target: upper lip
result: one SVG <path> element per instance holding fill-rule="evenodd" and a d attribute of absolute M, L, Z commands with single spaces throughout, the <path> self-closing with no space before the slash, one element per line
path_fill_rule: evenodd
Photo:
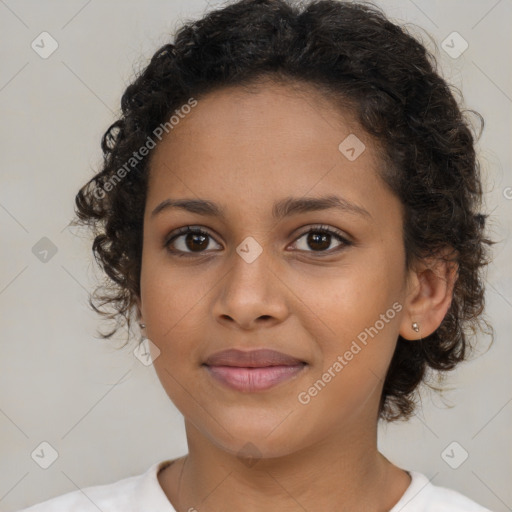
<path fill-rule="evenodd" d="M 257 367 L 263 367 L 283 365 L 289 366 L 293 365 L 304 364 L 304 362 L 289 355 L 270 349 L 260 349 L 248 351 L 244 351 L 236 349 L 228 349 L 213 354 L 207 358 L 204 364 L 211 366 Z"/>

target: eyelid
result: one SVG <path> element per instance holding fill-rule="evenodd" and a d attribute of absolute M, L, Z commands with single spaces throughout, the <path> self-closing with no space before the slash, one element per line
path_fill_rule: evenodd
<path fill-rule="evenodd" d="M 329 225 L 323 224 L 307 224 L 307 229 L 300 231 L 300 234 L 296 235 L 297 239 L 308 233 L 312 231 L 323 231 L 338 236 L 346 242 L 351 243 L 349 235 L 340 230 Z M 304 226 L 298 229 L 302 230 Z"/>
<path fill-rule="evenodd" d="M 311 232 L 316 232 L 325 233 L 337 239 L 342 244 L 337 247 L 324 251 L 306 251 L 298 250 L 299 253 L 306 252 L 315 255 L 315 254 L 319 257 L 332 255 L 340 253 L 345 248 L 355 244 L 350 239 L 350 237 L 346 236 L 343 232 L 336 228 L 323 224 L 315 224 L 309 225 L 308 229 L 295 236 L 293 244 L 297 243 L 298 240 Z"/>
<path fill-rule="evenodd" d="M 198 225 L 187 225 L 172 231 L 170 234 L 165 237 L 164 242 L 164 247 L 168 247 L 170 243 L 179 237 L 185 234 L 191 233 L 196 234 L 203 234 L 213 239 L 220 245 L 216 240 L 216 237 L 212 235 L 210 231 L 203 227 Z M 177 253 L 181 253 L 183 251 L 174 251 Z M 187 254 L 193 254 L 192 252 Z"/>

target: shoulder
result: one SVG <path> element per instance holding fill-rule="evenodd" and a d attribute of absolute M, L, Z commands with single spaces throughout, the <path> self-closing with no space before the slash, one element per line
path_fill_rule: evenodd
<path fill-rule="evenodd" d="M 491 512 L 490 510 L 480 505 L 457 491 L 441 486 L 434 485 L 424 474 L 414 471 L 407 471 L 411 476 L 412 480 L 410 485 L 401 499 L 390 512 L 424 512 Z"/>
<path fill-rule="evenodd" d="M 19 511 L 20 512 L 58 512 L 62 511 L 71 512 L 98 512 L 98 510 L 111 511 L 131 510 L 130 500 L 139 481 L 142 475 L 130 477 L 110 484 L 86 487 L 82 489 L 69 492 L 52 498 Z"/>
<path fill-rule="evenodd" d="M 18 511 L 20 512 L 96 512 L 100 510 L 104 512 L 127 512 L 141 510 L 148 506 L 156 511 L 172 512 L 173 510 L 158 483 L 157 474 L 160 469 L 165 466 L 168 461 L 164 461 L 152 465 L 145 473 L 128 477 L 112 483 L 87 487 L 60 495 Z"/>

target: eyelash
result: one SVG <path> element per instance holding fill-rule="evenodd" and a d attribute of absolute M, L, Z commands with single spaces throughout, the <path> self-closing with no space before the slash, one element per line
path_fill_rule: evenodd
<path fill-rule="evenodd" d="M 180 257 L 201 256 L 201 252 L 196 253 L 192 252 L 186 252 L 169 248 L 171 243 L 181 236 L 189 233 L 198 234 L 213 238 L 211 234 L 200 228 L 194 228 L 190 226 L 185 226 L 172 233 L 165 241 L 164 246 L 172 255 Z M 321 258 L 323 253 L 329 255 L 338 252 L 345 247 L 352 245 L 352 242 L 343 237 L 339 232 L 323 225 L 311 226 L 308 230 L 298 236 L 296 240 L 298 240 L 306 235 L 310 233 L 318 233 L 327 234 L 333 236 L 343 244 L 334 250 L 320 251 L 306 251 L 317 255 Z"/>

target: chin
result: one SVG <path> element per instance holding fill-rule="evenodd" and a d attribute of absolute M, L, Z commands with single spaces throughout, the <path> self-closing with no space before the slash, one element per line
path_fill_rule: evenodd
<path fill-rule="evenodd" d="M 242 461 L 245 459 L 254 460 L 264 458 L 268 459 L 284 457 L 303 448 L 304 442 L 304 435 L 302 429 L 295 429 L 291 433 L 286 427 L 281 430 L 275 426 L 280 424 L 279 420 L 270 427 L 266 425 L 256 429 L 254 425 L 246 422 L 238 425 L 232 424 L 229 429 L 229 433 L 220 428 L 215 433 L 209 432 L 208 437 L 217 447 L 230 454 L 239 457 Z M 295 439 L 295 434 L 300 437 Z"/>

